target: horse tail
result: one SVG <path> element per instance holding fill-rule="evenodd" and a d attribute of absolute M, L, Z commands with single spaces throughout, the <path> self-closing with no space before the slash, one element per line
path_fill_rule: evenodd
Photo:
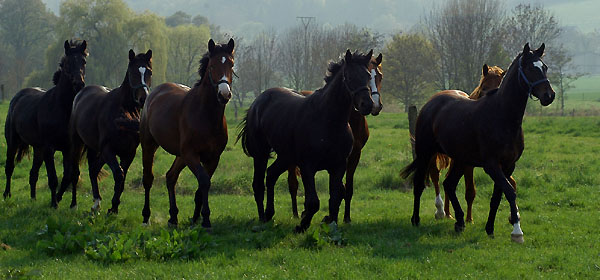
<path fill-rule="evenodd" d="M 417 167 L 417 159 L 415 159 L 407 166 L 400 171 L 400 176 L 405 179 L 407 178 L 416 171 Z"/>
<path fill-rule="evenodd" d="M 441 153 L 437 153 L 436 156 L 436 162 L 438 170 L 442 171 L 440 170 L 446 169 L 449 167 L 451 159 L 446 155 Z"/>
<path fill-rule="evenodd" d="M 241 140 L 241 143 L 243 151 L 247 156 L 250 156 L 247 145 L 248 133 L 248 111 L 238 126 L 239 130 L 235 143 L 237 144 L 237 142 Z"/>

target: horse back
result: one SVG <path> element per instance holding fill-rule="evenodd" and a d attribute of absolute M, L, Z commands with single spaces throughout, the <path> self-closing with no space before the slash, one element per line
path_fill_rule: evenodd
<path fill-rule="evenodd" d="M 5 136 L 9 142 L 15 137 L 32 146 L 39 146 L 43 144 L 43 137 L 40 137 L 40 133 L 38 127 L 38 118 L 37 116 L 40 103 L 45 92 L 43 89 L 37 88 L 27 88 L 19 91 L 12 99 L 10 103 L 5 125 Z"/>
<path fill-rule="evenodd" d="M 100 151 L 101 134 L 99 130 L 99 119 L 105 110 L 104 102 L 108 95 L 108 91 L 105 87 L 93 85 L 84 87 L 76 96 L 73 102 L 72 113 L 70 121 L 71 127 L 71 138 L 75 132 L 86 145 L 96 151 Z"/>

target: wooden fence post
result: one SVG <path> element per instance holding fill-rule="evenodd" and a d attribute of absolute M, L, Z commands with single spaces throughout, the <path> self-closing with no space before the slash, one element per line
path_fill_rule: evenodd
<path fill-rule="evenodd" d="M 5 84 L 1 84 L 0 86 L 0 90 L 1 98 L 0 103 L 3 103 L 6 98 L 5 94 L 4 85 Z"/>
<path fill-rule="evenodd" d="M 416 155 L 415 148 L 415 144 L 414 137 L 416 128 L 417 110 L 416 106 L 412 104 L 409 108 L 408 112 L 409 126 L 410 137 L 412 150 L 413 160 L 415 159 Z"/>

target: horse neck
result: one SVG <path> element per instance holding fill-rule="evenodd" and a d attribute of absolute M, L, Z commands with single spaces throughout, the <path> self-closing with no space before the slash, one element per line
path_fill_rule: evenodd
<path fill-rule="evenodd" d="M 325 116 L 328 120 L 336 122 L 348 123 L 351 110 L 352 100 L 343 81 L 341 73 L 343 73 L 341 68 L 340 71 L 333 80 L 324 86 L 324 87 L 308 97 L 312 99 L 317 109 L 323 113 L 321 115 Z"/>
<path fill-rule="evenodd" d="M 57 84 L 54 89 L 53 96 L 56 101 L 60 104 L 61 108 L 65 109 L 70 113 L 72 105 L 74 98 L 77 93 L 73 88 L 73 86 L 71 82 L 64 72 L 61 72 L 59 80 Z"/>
<path fill-rule="evenodd" d="M 498 95 L 503 114 L 506 114 L 505 118 L 515 124 L 521 125 L 527 104 L 528 96 L 529 96 L 526 88 L 522 84 L 519 77 L 518 66 L 518 60 L 515 60 L 504 78 L 496 95 Z"/>
<path fill-rule="evenodd" d="M 189 93 L 193 103 L 198 106 L 196 110 L 202 114 L 203 114 L 205 118 L 210 119 L 209 123 L 214 124 L 218 126 L 222 126 L 222 121 L 224 114 L 225 109 L 225 105 L 220 103 L 217 98 L 218 91 L 208 82 L 208 77 L 204 77 L 199 85 L 193 88 Z"/>
<path fill-rule="evenodd" d="M 135 105 L 133 101 L 133 90 L 130 85 L 129 76 L 129 72 L 127 71 L 123 81 L 120 87 L 119 88 L 120 90 L 116 93 L 118 97 L 118 101 L 124 109 L 131 111 L 134 111 L 139 110 Z"/>

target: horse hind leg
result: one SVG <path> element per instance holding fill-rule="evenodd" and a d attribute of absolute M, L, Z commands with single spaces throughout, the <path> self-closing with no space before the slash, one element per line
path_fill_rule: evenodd
<path fill-rule="evenodd" d="M 295 232 L 300 233 L 306 231 L 310 226 L 313 217 L 320 208 L 320 202 L 316 191 L 315 184 L 315 172 L 308 168 L 301 165 L 300 169 L 304 187 L 305 189 L 305 210 L 300 225 L 295 228 Z"/>
<path fill-rule="evenodd" d="M 360 161 L 361 153 L 360 147 L 355 145 L 352 152 L 349 156 L 346 171 L 346 183 L 342 191 L 344 191 L 343 196 L 345 203 L 344 219 L 344 223 L 351 223 L 351 201 L 353 196 L 354 182 L 354 175 L 359 162 Z"/>
<path fill-rule="evenodd" d="M 30 171 L 29 181 L 30 189 L 30 195 L 31 199 L 36 199 L 36 186 L 38 179 L 39 174 L 39 170 L 43 162 L 43 154 L 41 150 L 39 149 L 34 148 L 33 156 L 33 160 L 32 167 Z"/>
<path fill-rule="evenodd" d="M 168 222 L 170 226 L 177 226 L 178 222 L 178 208 L 176 203 L 176 199 L 175 186 L 178 179 L 180 173 L 185 167 L 185 163 L 181 157 L 176 157 L 166 175 L 166 185 L 168 193 L 169 198 L 169 202 L 170 208 L 169 207 L 170 218 Z M 196 223 L 197 218 L 196 210 L 192 219 L 192 223 Z M 198 196 L 199 188 L 196 192 L 196 196 Z M 196 200 L 196 209 L 198 203 Z"/>
<path fill-rule="evenodd" d="M 296 172 L 297 168 L 298 167 L 294 166 L 288 168 L 288 184 L 289 192 L 291 197 L 292 211 L 294 217 L 297 218 L 299 217 L 298 213 L 297 204 L 297 193 L 299 184 Z"/>
<path fill-rule="evenodd" d="M 267 201 L 265 211 L 265 220 L 270 221 L 273 217 L 275 212 L 274 207 L 274 187 L 276 182 L 282 173 L 286 171 L 290 164 L 288 164 L 278 157 L 268 168 L 266 174 L 266 185 Z"/>
<path fill-rule="evenodd" d="M 51 193 L 51 207 L 57 208 L 56 193 L 57 192 L 58 180 L 56 173 L 54 160 L 54 156 L 55 150 L 50 148 L 45 148 L 43 153 L 44 161 L 46 167 L 48 179 L 48 183 Z"/>
<path fill-rule="evenodd" d="M 151 190 L 154 178 L 153 169 L 153 162 L 156 151 L 158 148 L 158 144 L 150 137 L 152 136 L 143 133 L 142 127 L 140 127 L 140 142 L 142 149 L 143 176 L 142 180 L 144 188 L 144 205 L 142 210 L 143 224 L 148 226 L 151 213 L 150 206 L 150 190 Z"/>
<path fill-rule="evenodd" d="M 460 232 L 464 230 L 465 226 L 464 217 L 464 213 L 457 198 L 456 193 L 456 187 L 460 179 L 463 175 L 464 171 L 464 165 L 453 162 L 456 163 L 452 165 L 446 178 L 443 183 L 445 192 L 449 199 L 452 205 L 455 212 L 456 223 L 455 224 L 455 231 Z"/>
<path fill-rule="evenodd" d="M 266 168 L 268 160 L 268 157 L 254 157 L 254 171 L 252 187 L 259 217 L 259 221 L 266 222 L 265 216 L 264 203 L 265 182 L 264 181 Z"/>
<path fill-rule="evenodd" d="M 465 188 L 465 198 L 467 203 L 467 207 L 466 222 L 468 222 L 473 223 L 472 212 L 472 208 L 474 200 L 476 196 L 476 190 L 473 175 L 473 167 L 469 167 L 471 166 L 465 168 L 464 174 Z"/>
<path fill-rule="evenodd" d="M 441 219 L 445 217 L 448 212 L 444 210 L 444 202 L 441 197 L 441 194 L 439 184 L 439 174 L 440 170 L 437 167 L 437 155 L 429 165 L 428 169 L 429 177 L 434 187 L 436 195 L 435 202 L 436 211 L 434 215 L 436 219 Z"/>
<path fill-rule="evenodd" d="M 101 207 L 101 202 L 102 198 L 99 191 L 98 182 L 98 178 L 104 164 L 104 163 L 100 157 L 97 152 L 91 149 L 88 149 L 87 156 L 89 171 L 88 171 L 91 184 L 92 191 L 94 203 L 91 209 L 92 213 L 93 212 L 99 211 Z M 79 169 L 78 165 L 76 168 Z"/>

